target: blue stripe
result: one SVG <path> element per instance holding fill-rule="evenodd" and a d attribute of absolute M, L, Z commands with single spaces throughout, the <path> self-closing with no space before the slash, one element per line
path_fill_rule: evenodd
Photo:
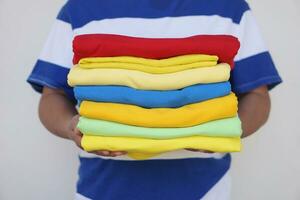
<path fill-rule="evenodd" d="M 240 21 L 244 12 L 250 9 L 248 5 L 244 0 L 166 0 L 92 0 L 70 0 L 64 7 L 58 17 L 60 19 L 67 22 L 71 22 L 73 29 L 81 27 L 94 20 L 98 20 L 129 17 L 136 18 L 154 18 L 171 17 L 188 16 L 205 15 L 207 16 L 218 15 L 223 17 L 232 19 L 233 22 L 238 24 Z"/>
<path fill-rule="evenodd" d="M 100 102 L 109 102 L 135 105 L 147 108 L 173 108 L 180 107 L 185 105 L 203 101 L 210 99 L 227 95 L 231 92 L 231 87 L 229 82 L 221 82 L 223 83 L 203 84 L 199 84 L 184 88 L 180 90 L 161 91 L 139 90 L 133 88 L 121 86 L 79 86 L 74 88 L 75 98 L 80 101 L 85 100 Z"/>
<path fill-rule="evenodd" d="M 231 75 L 231 80 L 232 88 L 235 93 L 245 93 L 261 86 L 266 85 L 271 89 L 277 85 L 282 82 L 282 81 L 276 69 L 270 54 L 269 52 L 265 52 L 250 57 L 242 60 L 235 63 L 235 67 Z"/>
<path fill-rule="evenodd" d="M 229 154 L 221 159 L 205 158 L 207 159 L 196 158 L 172 160 L 158 160 L 136 161 L 128 161 L 106 160 L 98 158 L 80 158 L 79 179 L 77 186 L 78 193 L 94 200 L 152 200 L 156 199 L 185 200 L 197 200 L 203 197 L 223 176 L 229 170 L 231 158 Z"/>
<path fill-rule="evenodd" d="M 45 86 L 56 89 L 61 89 L 65 91 L 65 92 L 71 100 L 75 102 L 75 100 L 73 90 L 67 83 L 67 76 L 69 72 L 69 69 L 60 66 L 47 62 L 40 60 L 38 60 L 33 69 L 33 70 L 27 80 L 28 84 L 29 82 L 37 92 L 42 92 L 43 85 L 44 86 Z"/>
<path fill-rule="evenodd" d="M 57 16 L 57 19 L 61 20 L 70 24 L 71 22 L 70 18 L 70 14 L 67 10 L 67 8 L 66 8 L 68 4 L 65 4 L 61 9 Z"/>

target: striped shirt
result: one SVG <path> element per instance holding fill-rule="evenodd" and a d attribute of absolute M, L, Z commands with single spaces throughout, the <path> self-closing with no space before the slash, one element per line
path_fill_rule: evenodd
<path fill-rule="evenodd" d="M 225 34 L 237 37 L 241 43 L 241 47 L 235 59 L 235 67 L 231 75 L 231 82 L 233 91 L 238 94 L 245 93 L 265 84 L 271 89 L 282 81 L 274 65 L 271 57 L 261 37 L 259 30 L 248 5 L 244 0 L 69 0 L 62 8 L 57 17 L 44 48 L 27 81 L 40 93 L 43 86 L 54 88 L 63 89 L 71 100 L 75 100 L 72 89 L 67 84 L 67 75 L 72 65 L 72 41 L 75 36 L 85 34 L 105 33 L 148 38 L 178 38 L 204 34 L 209 35 Z M 228 192 L 228 178 L 227 173 L 230 167 L 230 154 L 207 154 L 182 150 L 163 154 L 145 161 L 134 161 L 126 156 L 122 156 L 111 158 L 100 157 L 84 152 L 80 152 L 80 159 L 79 178 L 77 186 L 77 199 L 126 200 L 151 200 L 155 199 L 164 200 L 226 199 Z"/>

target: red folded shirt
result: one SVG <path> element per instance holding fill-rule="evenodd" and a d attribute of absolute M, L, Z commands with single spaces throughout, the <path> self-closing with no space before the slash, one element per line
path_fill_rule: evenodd
<path fill-rule="evenodd" d="M 73 63 L 77 64 L 80 59 L 90 57 L 101 57 L 124 56 L 131 56 L 155 59 L 162 59 L 181 55 L 192 54 L 202 54 L 215 55 L 219 57 L 219 62 L 223 63 L 224 62 L 230 64 L 232 69 L 234 64 L 233 60 L 238 51 L 240 44 L 237 38 L 229 35 L 199 35 L 183 38 L 141 38 L 118 35 L 106 34 L 89 34 L 85 35 L 80 35 L 75 37 L 73 41 L 73 50 L 74 52 Z"/>

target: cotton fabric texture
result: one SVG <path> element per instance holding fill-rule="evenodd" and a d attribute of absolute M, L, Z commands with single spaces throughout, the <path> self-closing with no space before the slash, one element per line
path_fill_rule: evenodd
<path fill-rule="evenodd" d="M 109 34 L 90 34 L 88 35 L 80 35 L 75 37 L 73 43 L 73 50 L 74 52 L 73 63 L 77 64 L 81 58 L 96 57 L 130 56 L 155 59 L 161 59 L 190 54 L 201 54 L 214 55 L 218 56 L 220 62 L 229 63 L 233 68 L 233 57 L 237 54 L 240 44 L 237 38 L 229 35 L 199 35 L 183 38 L 143 38 Z"/>
<path fill-rule="evenodd" d="M 186 105 L 178 108 L 156 108 L 148 109 L 133 105 L 112 103 L 108 103 L 85 101 L 82 102 L 79 109 L 79 114 L 82 116 L 93 119 L 97 119 L 115 122 L 130 125 L 146 127 L 163 127 L 161 128 L 186 127 L 193 126 L 210 121 L 225 118 L 233 117 L 237 115 L 237 97 L 232 93 L 226 96 L 205 101 L 198 103 Z"/>
<path fill-rule="evenodd" d="M 111 151 L 127 151 L 129 156 L 135 159 L 146 159 L 157 155 L 166 152 L 173 151 L 181 149 L 189 148 L 194 149 L 205 150 L 215 152 L 237 152 L 241 150 L 241 143 L 240 138 L 218 137 L 195 136 L 180 138 L 162 140 L 127 137 L 114 137 L 96 136 L 84 135 L 82 138 L 81 144 L 85 151 L 90 151 L 103 150 L 103 149 Z"/>
<path fill-rule="evenodd" d="M 229 82 L 220 82 L 222 83 L 201 84 L 193 85 L 182 89 L 176 90 L 163 91 L 153 90 L 140 90 L 124 86 L 77 86 L 74 88 L 74 92 L 76 99 L 80 102 L 84 100 L 99 102 L 106 102 L 126 104 L 136 105 L 141 107 L 150 108 L 173 108 L 180 107 L 185 105 L 203 101 L 210 99 L 228 95 L 231 90 L 231 86 Z"/>
<path fill-rule="evenodd" d="M 83 85 L 119 85 L 126 86 L 138 89 L 147 90 L 171 90 L 180 89 L 189 86 L 201 83 L 211 83 L 228 81 L 230 76 L 230 66 L 224 63 L 211 67 L 206 67 L 187 70 L 182 71 L 173 73 L 163 74 L 152 74 L 133 70 L 119 69 L 83 69 L 79 67 L 74 67 L 70 72 L 68 76 L 68 82 L 70 86 Z"/>
<path fill-rule="evenodd" d="M 114 57 L 100 57 L 84 58 L 80 60 L 78 66 L 82 68 L 92 69 L 93 68 L 108 68 L 121 69 L 136 70 L 155 74 L 159 74 L 176 72 L 195 68 L 215 66 L 217 64 L 218 58 L 217 56 L 204 55 L 198 54 L 193 55 L 186 55 L 180 56 L 164 59 L 159 60 L 155 59 L 148 59 L 137 57 L 124 56 Z"/>
<path fill-rule="evenodd" d="M 191 127 L 183 128 L 149 128 L 133 126 L 126 125 L 113 122 L 84 118 L 86 117 L 81 117 L 77 126 L 81 132 L 85 135 L 105 136 L 114 137 L 133 137 L 155 139 L 170 139 L 201 135 L 199 136 L 220 137 L 241 137 L 241 123 L 238 117 L 229 118 L 218 120 L 212 121 L 199 125 Z"/>

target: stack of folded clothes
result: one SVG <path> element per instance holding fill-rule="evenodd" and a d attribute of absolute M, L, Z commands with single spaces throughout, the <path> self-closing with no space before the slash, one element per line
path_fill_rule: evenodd
<path fill-rule="evenodd" d="M 75 65 L 71 70 L 68 76 L 68 84 L 74 87 L 75 96 L 79 103 L 79 114 L 81 115 L 78 127 L 84 135 L 82 139 L 82 147 L 87 151 L 101 150 L 120 151 L 127 151 L 129 156 L 136 159 L 145 159 L 162 153 L 186 148 L 219 152 L 235 152 L 241 150 L 241 124 L 237 114 L 237 98 L 231 91 L 229 80 L 234 58 L 239 48 L 239 42 L 234 36 L 220 35 L 202 35 L 184 38 L 138 38 L 125 36 L 105 34 L 78 35 L 73 42 L 74 57 L 73 61 Z"/>

